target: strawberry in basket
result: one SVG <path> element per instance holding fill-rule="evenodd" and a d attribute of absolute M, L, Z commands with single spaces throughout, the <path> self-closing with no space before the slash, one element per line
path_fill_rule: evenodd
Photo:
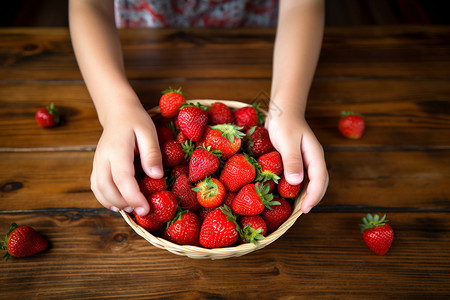
<path fill-rule="evenodd" d="M 135 216 L 135 221 L 154 234 L 181 245 L 193 245 L 208 248 L 218 248 L 232 246 L 241 243 L 252 243 L 257 245 L 267 233 L 273 232 L 290 217 L 292 208 L 286 198 L 294 198 L 299 194 L 300 186 L 291 186 L 284 180 L 281 156 L 272 145 L 267 130 L 262 126 L 263 121 L 257 107 L 251 106 L 234 109 L 221 102 L 213 102 L 208 106 L 187 102 L 180 105 L 183 101 L 176 94 L 172 103 L 165 98 L 161 111 L 178 106 L 178 112 L 165 113 L 171 117 L 159 116 L 158 124 L 170 124 L 170 130 L 159 130 L 157 134 L 162 135 L 166 132 L 168 136 L 158 136 L 159 140 L 164 142 L 161 146 L 163 161 L 168 180 L 152 180 L 146 177 L 139 183 L 150 204 L 150 213 L 143 217 Z"/>

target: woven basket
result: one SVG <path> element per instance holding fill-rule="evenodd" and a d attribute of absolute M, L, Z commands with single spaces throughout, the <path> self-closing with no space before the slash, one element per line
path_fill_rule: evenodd
<path fill-rule="evenodd" d="M 264 239 L 260 240 L 258 246 L 252 243 L 242 244 L 237 246 L 211 249 L 195 246 L 183 245 L 179 245 L 153 235 L 135 222 L 129 214 L 121 209 L 120 213 L 126 221 L 136 233 L 153 245 L 157 247 L 178 255 L 187 256 L 194 259 L 222 259 L 241 256 L 263 248 L 275 241 L 287 231 L 296 221 L 298 217 L 302 214 L 301 208 L 301 202 L 305 198 L 307 182 L 303 182 L 301 190 L 299 194 L 294 200 L 292 207 L 292 212 L 289 218 L 275 231 L 265 237 Z M 219 101 L 231 108 L 237 109 L 242 107 L 249 106 L 249 104 L 235 101 L 223 100 L 191 100 L 187 102 L 198 103 L 208 106 L 215 102 Z M 149 110 L 149 115 L 154 116 L 160 113 L 159 107 L 155 107 Z"/>

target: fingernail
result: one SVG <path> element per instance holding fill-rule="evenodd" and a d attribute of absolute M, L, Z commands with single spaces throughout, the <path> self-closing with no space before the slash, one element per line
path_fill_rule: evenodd
<path fill-rule="evenodd" d="M 312 207 L 306 207 L 306 208 L 302 210 L 303 214 L 306 214 L 310 212 L 311 208 Z"/>
<path fill-rule="evenodd" d="M 150 175 L 157 177 L 161 177 L 165 174 L 163 174 L 163 169 L 162 171 L 161 167 L 157 166 L 154 166 L 150 168 L 150 173 L 151 173 Z"/>
<path fill-rule="evenodd" d="M 299 174 L 291 173 L 286 175 L 286 179 L 289 183 L 293 185 L 300 184 L 302 182 L 303 178 L 304 177 Z"/>
<path fill-rule="evenodd" d="M 129 206 L 122 209 L 128 213 L 131 213 L 133 210 L 133 208 Z"/>
<path fill-rule="evenodd" d="M 110 209 L 111 211 L 118 212 L 119 210 L 117 207 L 113 206 L 111 206 Z"/>
<path fill-rule="evenodd" d="M 138 214 L 140 216 L 144 216 L 145 214 L 145 209 L 142 207 L 136 207 L 138 208 L 134 208 L 136 209 L 134 210 L 136 214 Z"/>

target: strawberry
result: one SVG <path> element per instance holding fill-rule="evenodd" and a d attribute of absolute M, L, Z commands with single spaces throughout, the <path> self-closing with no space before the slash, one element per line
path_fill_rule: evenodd
<path fill-rule="evenodd" d="M 150 196 L 153 193 L 161 191 L 166 190 L 167 186 L 165 178 L 158 179 L 154 179 L 148 176 L 146 176 L 139 182 L 139 186 L 141 191 L 144 195 L 146 197 Z"/>
<path fill-rule="evenodd" d="M 219 178 L 228 191 L 232 192 L 236 192 L 245 185 L 252 182 L 256 178 L 257 170 L 259 166 L 255 159 L 250 156 L 246 154 L 235 154 L 225 162 Z"/>
<path fill-rule="evenodd" d="M 225 205 L 229 207 L 231 207 L 232 203 L 234 200 L 237 194 L 237 193 L 227 191 L 225 197 L 223 201 L 223 205 Z"/>
<path fill-rule="evenodd" d="M 273 231 L 279 227 L 284 221 L 288 219 L 290 215 L 292 210 L 289 204 L 286 199 L 282 198 L 273 199 L 280 204 L 275 206 L 266 207 L 261 214 L 262 218 L 263 218 L 267 225 L 267 231 L 269 232 Z"/>
<path fill-rule="evenodd" d="M 262 184 L 247 184 L 239 191 L 234 200 L 231 207 L 233 212 L 239 215 L 258 215 L 263 211 L 265 207 L 269 207 L 275 205 L 279 205 L 279 202 L 273 201 L 273 195 L 270 193 L 268 193 L 269 185 L 262 186 Z"/>
<path fill-rule="evenodd" d="M 174 216 L 177 208 L 177 201 L 176 197 L 172 192 L 168 191 L 162 191 L 151 194 L 147 199 L 149 203 L 150 207 L 150 212 L 147 216 L 157 221 L 162 222 L 167 222 L 171 220 Z"/>
<path fill-rule="evenodd" d="M 371 214 L 367 214 L 362 220 L 363 224 L 360 225 L 364 240 L 371 250 L 380 255 L 385 255 L 391 246 L 393 240 L 394 234 L 392 227 L 387 223 L 386 216 L 385 214 L 381 219 L 377 214 L 373 216 Z"/>
<path fill-rule="evenodd" d="M 173 131 L 169 127 L 161 125 L 159 126 L 157 126 L 157 134 L 160 147 L 166 142 L 170 140 L 174 140 L 175 138 Z"/>
<path fill-rule="evenodd" d="M 271 179 L 269 180 L 262 182 L 264 181 L 257 181 L 254 183 L 260 183 L 261 185 L 261 182 L 264 186 L 267 185 L 269 186 L 269 188 L 268 192 L 271 193 L 273 192 L 277 184 L 274 182 L 275 181 Z"/>
<path fill-rule="evenodd" d="M 201 139 L 205 130 L 206 126 L 208 122 L 208 115 L 206 111 L 198 105 L 189 104 L 182 107 L 178 114 L 178 118 L 177 118 L 180 129 L 187 138 L 195 142 Z"/>
<path fill-rule="evenodd" d="M 200 237 L 199 237 L 201 246 L 208 248 L 214 248 L 225 247 L 230 245 L 236 242 L 239 236 L 240 228 L 236 221 L 236 216 L 234 216 L 229 207 L 223 206 L 217 208 L 208 214 L 202 224 L 200 231 Z"/>
<path fill-rule="evenodd" d="M 171 173 L 175 178 L 178 178 L 181 174 L 185 174 L 188 175 L 189 170 L 189 166 L 184 164 L 180 165 L 179 165 L 172 168 Z"/>
<path fill-rule="evenodd" d="M 13 223 L 10 228 L 3 241 L 2 242 L 2 249 L 7 251 L 4 255 L 3 259 L 8 260 L 10 256 L 17 257 L 25 257 L 30 256 L 43 251 L 47 249 L 48 245 L 48 241 L 38 232 L 29 226 L 19 226 L 15 223 Z"/>
<path fill-rule="evenodd" d="M 254 126 L 258 126 L 260 122 L 261 123 L 262 123 L 263 115 L 260 113 L 257 105 L 252 105 L 254 106 L 248 106 L 240 108 L 235 111 L 234 112 L 235 122 L 238 126 L 243 127 L 243 130 L 246 131 Z"/>
<path fill-rule="evenodd" d="M 259 157 L 257 161 L 261 166 L 261 172 L 259 175 L 257 180 L 261 180 L 265 181 L 268 180 L 273 179 L 275 183 L 277 183 L 283 170 L 282 160 L 280 155 L 277 151 L 273 151 Z"/>
<path fill-rule="evenodd" d="M 175 139 L 178 143 L 183 144 L 184 144 L 190 140 L 185 136 L 183 132 L 180 131 L 177 135 Z"/>
<path fill-rule="evenodd" d="M 161 115 L 166 118 L 174 117 L 178 114 L 179 110 L 186 102 L 185 95 L 181 92 L 181 88 L 176 89 L 170 88 L 165 90 L 161 93 L 164 94 L 160 97 L 159 104 Z"/>
<path fill-rule="evenodd" d="M 36 112 L 35 117 L 36 120 L 39 126 L 43 128 L 48 128 L 53 127 L 59 124 L 60 122 L 60 116 L 58 111 L 55 107 L 53 102 L 49 106 L 42 108 L 41 108 Z"/>
<path fill-rule="evenodd" d="M 177 243 L 183 245 L 199 245 L 199 235 L 201 224 L 198 216 L 194 213 L 188 210 L 178 210 L 175 216 L 168 224 L 168 232 L 171 238 Z"/>
<path fill-rule="evenodd" d="M 279 195 L 284 198 L 295 198 L 298 194 L 300 190 L 301 186 L 301 184 L 296 185 L 292 185 L 287 182 L 283 174 L 280 179 L 277 187 Z"/>
<path fill-rule="evenodd" d="M 220 102 L 214 102 L 208 110 L 208 125 L 229 124 L 234 123 L 234 117 L 233 113 L 228 106 Z"/>
<path fill-rule="evenodd" d="M 164 143 L 162 148 L 161 151 L 162 159 L 164 167 L 172 167 L 176 166 L 185 162 L 185 153 L 183 149 L 182 145 L 173 140 L 171 140 Z"/>
<path fill-rule="evenodd" d="M 206 177 L 206 178 L 198 182 L 195 188 L 193 188 L 193 191 L 197 192 L 197 199 L 200 204 L 204 207 L 217 207 L 221 205 L 224 199 L 226 191 L 224 186 L 217 178 Z"/>
<path fill-rule="evenodd" d="M 137 215 L 133 210 L 133 213 L 135 217 L 136 223 L 137 223 L 145 229 L 150 232 L 156 231 L 162 228 L 164 224 L 165 223 L 156 220 L 149 214 L 148 214 L 145 216 L 141 216 Z"/>
<path fill-rule="evenodd" d="M 218 125 L 212 126 L 205 139 L 205 147 L 211 147 L 211 149 L 221 151 L 223 160 L 227 160 L 239 150 L 241 146 L 242 141 L 241 140 L 245 134 L 238 130 L 243 129 L 233 124 L 220 124 Z"/>
<path fill-rule="evenodd" d="M 197 195 L 195 191 L 192 190 L 194 187 L 189 179 L 187 174 L 180 174 L 175 181 L 171 190 L 174 195 L 179 198 L 178 205 L 183 209 L 187 209 L 194 212 L 201 208 L 201 206 L 197 199 Z"/>
<path fill-rule="evenodd" d="M 219 159 L 217 157 L 217 152 L 211 152 L 209 147 L 206 149 L 202 147 L 198 147 L 193 153 L 189 162 L 189 179 L 194 183 L 205 178 L 205 177 L 210 175 L 217 171 L 220 165 Z"/>
<path fill-rule="evenodd" d="M 275 149 L 270 139 L 269 134 L 267 129 L 262 126 L 254 126 L 248 130 L 245 137 L 246 145 L 247 152 L 254 157 L 258 157 L 264 154 L 274 151 Z"/>
<path fill-rule="evenodd" d="M 267 231 L 267 226 L 265 222 L 261 216 L 258 215 L 254 216 L 244 216 L 239 220 L 239 224 L 242 229 L 243 237 L 242 239 L 244 243 L 252 243 L 258 246 L 258 240 L 263 239 Z"/>
<path fill-rule="evenodd" d="M 341 117 L 338 126 L 339 130 L 344 137 L 351 139 L 359 139 L 363 135 L 365 128 L 365 122 L 363 116 L 359 114 L 352 112 L 341 112 Z"/>

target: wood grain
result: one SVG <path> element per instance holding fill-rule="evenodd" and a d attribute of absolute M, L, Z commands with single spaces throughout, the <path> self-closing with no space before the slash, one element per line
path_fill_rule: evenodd
<path fill-rule="evenodd" d="M 447 249 L 450 238 L 448 230 L 450 224 L 446 213 L 389 213 L 388 217 L 395 231 L 395 240 L 387 256 L 374 255 L 363 242 L 358 226 L 362 213 L 343 213 L 339 214 L 317 213 L 301 217 L 287 233 L 274 243 L 263 249 L 239 258 L 215 261 L 195 260 L 178 256 L 152 246 L 133 232 L 121 218 L 102 214 L 91 215 L 81 212 L 73 211 L 62 214 L 0 214 L 0 227 L 3 231 L 13 221 L 32 225 L 51 241 L 51 248 L 45 252 L 28 259 L 10 259 L 0 273 L 0 292 L 4 298 L 69 298 L 73 299 L 92 298 L 129 298 L 174 297 L 186 299 L 277 299 L 320 296 L 321 298 L 374 299 L 381 295 L 398 298 L 413 298 L 417 295 L 428 298 L 450 295 L 448 267 L 449 255 Z"/>
<path fill-rule="evenodd" d="M 255 78 L 266 79 L 271 77 L 271 61 L 273 49 L 274 29 L 239 29 L 235 30 L 191 29 L 184 30 L 168 29 L 157 30 L 140 29 L 136 30 L 121 31 L 121 36 L 127 73 L 130 79 L 193 78 Z M 397 27 L 326 28 L 322 52 L 317 72 L 318 77 L 409 77 L 448 78 L 450 74 L 450 61 L 447 56 L 450 49 L 448 42 L 449 34 L 448 27 L 401 26 Z M 49 32 L 45 29 L 21 29 L 0 29 L 4 46 L 0 51 L 0 80 L 25 80 L 29 79 L 48 80 L 72 80 L 81 78 L 73 53 L 67 29 L 56 29 Z"/>
<path fill-rule="evenodd" d="M 330 183 L 327 192 L 318 209 L 330 211 L 337 210 L 356 210 L 360 211 L 371 208 L 385 210 L 391 209 L 409 211 L 421 210 L 428 211 L 450 211 L 448 183 L 450 179 L 450 151 L 446 150 L 426 151 L 334 151 L 326 152 L 326 160 L 330 177 Z M 93 156 L 93 152 L 32 152 L 30 153 L 0 153 L 0 210 L 7 211 L 53 208 L 97 208 L 101 207 L 90 191 L 89 179 Z"/>

